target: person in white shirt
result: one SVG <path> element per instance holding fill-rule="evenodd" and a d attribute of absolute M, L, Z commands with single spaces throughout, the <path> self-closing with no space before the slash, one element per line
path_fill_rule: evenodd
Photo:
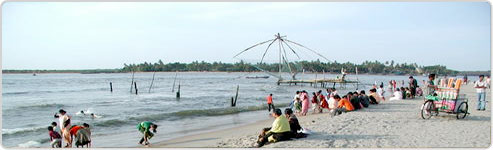
<path fill-rule="evenodd" d="M 390 101 L 397 100 L 402 100 L 402 94 L 399 88 L 398 87 L 394 93 L 393 92 L 393 97 L 389 98 Z"/>
<path fill-rule="evenodd" d="M 297 98 L 299 100 L 300 95 L 300 91 L 296 91 L 296 93 L 292 101 L 293 102 L 291 102 L 289 107 L 290 107 L 292 110 L 294 106 L 295 107 L 297 100 L 296 102 Z"/>
<path fill-rule="evenodd" d="M 486 100 L 486 94 L 485 89 L 486 89 L 488 84 L 484 79 L 484 75 L 480 75 L 479 78 L 479 80 L 475 82 L 474 87 L 476 90 L 478 98 L 478 102 L 477 109 L 479 111 L 483 111 L 485 110 Z"/>
<path fill-rule="evenodd" d="M 65 148 L 70 148 L 72 145 L 72 140 L 69 132 L 71 125 L 71 117 L 62 109 L 60 109 L 59 112 L 61 114 L 55 114 L 54 117 L 59 119 L 59 124 L 64 141 L 66 144 Z"/>
<path fill-rule="evenodd" d="M 334 116 L 335 112 L 336 108 L 337 110 L 338 100 L 340 99 L 339 95 L 335 95 L 331 97 L 330 97 L 327 103 L 328 103 L 329 110 L 330 114 L 333 114 Z"/>
<path fill-rule="evenodd" d="M 383 85 L 380 85 L 379 88 L 375 89 L 377 90 L 378 97 L 379 95 L 384 102 L 385 100 L 385 92 L 383 88 Z"/>

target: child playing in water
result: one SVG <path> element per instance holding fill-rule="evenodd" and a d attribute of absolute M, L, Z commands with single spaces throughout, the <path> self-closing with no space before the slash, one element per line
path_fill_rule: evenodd
<path fill-rule="evenodd" d="M 54 131 L 53 126 L 48 126 L 48 129 L 51 143 L 50 144 L 52 148 L 61 148 L 62 143 L 61 142 L 61 136 L 58 132 Z"/>

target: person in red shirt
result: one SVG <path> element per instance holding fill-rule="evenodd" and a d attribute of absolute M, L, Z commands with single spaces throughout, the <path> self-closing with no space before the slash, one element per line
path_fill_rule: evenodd
<path fill-rule="evenodd" d="M 75 135 L 79 129 L 83 128 L 84 127 L 77 125 L 75 125 L 71 127 L 69 132 L 71 136 L 75 136 Z"/>
<path fill-rule="evenodd" d="M 71 136 L 71 138 L 75 141 L 81 139 L 77 136 L 89 136 L 85 139 L 87 139 L 90 141 L 85 141 L 82 143 L 79 142 L 81 141 L 75 142 L 74 142 L 77 147 L 82 146 L 83 148 L 85 144 L 88 147 L 92 146 L 91 145 L 90 137 L 90 133 L 87 134 L 89 135 L 85 135 L 77 134 L 78 131 L 84 132 L 81 130 L 86 130 L 86 132 L 90 132 L 88 123 L 87 125 L 85 122 L 82 126 L 79 125 L 75 125 L 70 128 L 69 132 Z"/>
<path fill-rule="evenodd" d="M 325 97 L 321 92 L 321 89 L 318 93 L 319 96 L 320 106 L 321 104 L 320 113 L 322 113 L 323 108 L 329 109 L 327 101 Z"/>
<path fill-rule="evenodd" d="M 272 93 L 270 94 L 269 95 L 266 99 L 267 99 L 268 109 L 269 113 L 270 111 L 272 110 L 270 109 L 275 110 L 275 108 L 273 104 L 273 100 L 272 96 L 273 94 Z"/>
<path fill-rule="evenodd" d="M 352 105 L 348 99 L 348 97 L 346 94 L 345 97 L 344 95 L 340 101 L 339 99 L 337 110 L 336 109 L 337 113 L 335 114 L 341 114 L 342 112 L 346 112 L 353 111 L 354 109 L 353 105 Z"/>
<path fill-rule="evenodd" d="M 69 133 L 71 138 L 71 143 L 73 142 L 74 138 L 75 137 L 78 130 L 84 127 L 78 125 L 74 125 L 69 129 Z M 71 144 L 70 146 L 72 146 Z"/>
<path fill-rule="evenodd" d="M 51 148 L 61 148 L 62 143 L 61 142 L 61 136 L 58 132 L 54 131 L 53 127 L 52 126 L 48 126 L 48 129 L 51 143 L 49 144 L 53 147 Z"/>

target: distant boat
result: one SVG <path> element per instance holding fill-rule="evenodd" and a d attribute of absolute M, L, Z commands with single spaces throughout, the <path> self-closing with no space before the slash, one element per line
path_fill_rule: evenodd
<path fill-rule="evenodd" d="M 33 73 L 33 76 L 36 76 L 36 73 Z"/>
<path fill-rule="evenodd" d="M 269 76 L 248 76 L 245 78 L 250 79 L 264 78 L 265 79 L 269 78 Z"/>

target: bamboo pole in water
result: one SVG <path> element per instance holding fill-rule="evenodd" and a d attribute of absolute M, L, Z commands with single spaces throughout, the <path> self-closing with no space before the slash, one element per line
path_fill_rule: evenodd
<path fill-rule="evenodd" d="M 113 92 L 112 83 L 111 81 L 110 84 L 110 91 Z"/>
<path fill-rule="evenodd" d="M 233 107 L 236 106 L 236 101 L 237 103 L 239 89 L 239 85 L 237 85 L 236 95 L 235 96 L 234 103 Z"/>
<path fill-rule="evenodd" d="M 138 95 L 138 90 L 136 82 L 134 82 L 135 92 L 136 95 Z"/>
<path fill-rule="evenodd" d="M 172 92 L 174 92 L 175 84 L 177 77 L 177 73 L 179 72 L 176 72 L 175 75 L 174 82 L 173 83 Z"/>
<path fill-rule="evenodd" d="M 149 92 L 150 94 L 151 90 L 151 89 L 153 85 L 153 83 L 155 76 L 156 71 L 154 71 L 151 83 L 149 89 L 148 93 Z"/>
<path fill-rule="evenodd" d="M 176 98 L 180 98 L 180 86 L 181 86 L 179 81 L 178 88 L 178 92 L 176 94 Z"/>
<path fill-rule="evenodd" d="M 132 71 L 132 78 L 130 90 L 130 93 L 132 93 L 132 89 L 134 84 L 134 73 L 136 72 Z"/>

